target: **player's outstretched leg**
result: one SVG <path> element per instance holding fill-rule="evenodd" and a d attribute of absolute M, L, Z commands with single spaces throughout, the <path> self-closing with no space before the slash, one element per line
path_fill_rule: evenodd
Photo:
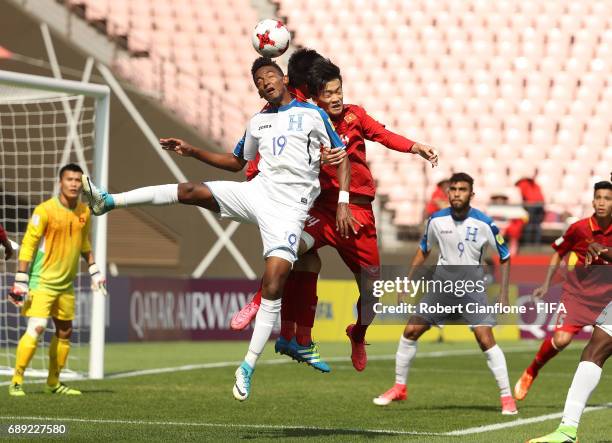
<path fill-rule="evenodd" d="M 83 192 L 88 200 L 91 211 L 95 215 L 101 215 L 115 208 L 115 203 L 113 197 L 105 191 L 98 188 L 87 175 L 83 174 L 82 177 Z"/>
<path fill-rule="evenodd" d="M 502 350 L 496 343 L 493 334 L 491 326 L 477 326 L 473 328 L 475 337 L 487 360 L 487 364 L 495 379 L 500 390 L 501 411 L 503 415 L 513 415 L 518 414 L 516 404 L 512 396 L 505 356 Z"/>
<path fill-rule="evenodd" d="M 291 261 L 275 256 L 269 256 L 266 260 L 266 265 L 263 280 L 261 305 L 256 317 L 254 329 L 245 359 L 235 373 L 236 380 L 233 389 L 233 395 L 237 400 L 244 401 L 250 396 L 251 388 L 251 381 L 257 361 L 262 352 L 280 313 L 282 292 L 286 280 L 291 268 Z"/>
<path fill-rule="evenodd" d="M 170 184 L 145 187 L 122 193 L 112 194 L 98 188 L 86 174 L 82 176 L 83 191 L 94 215 L 101 215 L 114 209 L 146 205 L 162 206 L 179 203 L 199 206 L 217 213 L 221 210 L 207 185 L 200 183 L 192 183 Z"/>
<path fill-rule="evenodd" d="M 561 423 L 557 429 L 550 434 L 530 440 L 527 443 L 574 443 L 578 441 L 577 432 L 582 413 L 590 396 L 597 386 L 600 380 L 604 363 L 612 353 L 612 325 L 605 323 L 611 323 L 612 318 L 605 320 L 605 309 L 602 320 L 595 328 L 591 338 L 583 351 L 581 359 L 568 392 Z M 612 312 L 612 302 L 608 309 Z"/>
<path fill-rule="evenodd" d="M 517 400 L 521 400 L 525 399 L 533 383 L 538 375 L 540 370 L 547 362 L 553 358 L 569 344 L 574 336 L 574 332 L 558 329 L 552 337 L 544 339 L 540 348 L 529 366 L 524 371 L 514 387 L 514 395 Z"/>
<path fill-rule="evenodd" d="M 386 406 L 395 401 L 402 401 L 407 399 L 407 381 L 410 367 L 417 353 L 417 343 L 419 337 L 431 327 L 424 320 L 417 316 L 413 316 L 406 327 L 403 334 L 400 338 L 396 355 L 395 378 L 395 384 L 387 391 L 373 399 L 374 404 L 381 406 Z"/>

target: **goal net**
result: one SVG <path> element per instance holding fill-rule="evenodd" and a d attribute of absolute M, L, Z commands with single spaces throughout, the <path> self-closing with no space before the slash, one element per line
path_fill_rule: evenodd
<path fill-rule="evenodd" d="M 106 161 L 106 143 L 108 119 L 108 87 L 25 75 L 0 71 L 0 221 L 11 240 L 20 245 L 35 206 L 58 194 L 59 168 L 68 163 L 76 163 L 87 173 L 99 179 L 106 168 L 94 167 L 97 161 Z M 87 267 L 81 260 L 78 274 L 74 282 L 76 310 L 71 340 L 72 344 L 66 368 L 62 372 L 62 378 L 101 377 L 102 372 L 103 352 L 100 348 L 100 313 L 102 321 L 102 342 L 103 346 L 105 300 L 100 300 L 101 294 L 92 294 Z M 21 316 L 18 308 L 9 303 L 7 295 L 12 285 L 17 266 L 18 250 L 10 261 L 5 261 L 3 250 L 0 256 L 0 377 L 11 376 L 14 367 L 16 346 L 27 325 L 27 318 Z M 50 318 L 45 333 L 39 340 L 38 348 L 25 377 L 46 377 L 48 365 L 48 346 L 55 328 Z M 105 269 L 105 226 L 98 221 L 92 226 L 95 239 L 93 244 L 96 260 L 101 269 Z M 92 353 L 100 351 L 102 355 L 89 355 L 91 339 L 99 341 L 92 344 Z M 104 242 L 103 251 L 95 251 Z M 92 330 L 92 319 L 98 331 Z"/>

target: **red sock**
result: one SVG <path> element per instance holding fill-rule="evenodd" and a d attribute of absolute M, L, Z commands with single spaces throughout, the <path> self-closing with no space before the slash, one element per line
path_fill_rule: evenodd
<path fill-rule="evenodd" d="M 259 287 L 251 302 L 259 306 L 261 305 L 262 291 L 262 286 L 263 280 L 261 280 L 260 283 Z"/>
<path fill-rule="evenodd" d="M 281 320 L 281 326 L 280 335 L 284 338 L 289 341 L 296 335 L 296 326 L 294 321 L 287 321 Z"/>
<path fill-rule="evenodd" d="M 285 339 L 290 340 L 296 335 L 296 322 L 294 289 L 296 285 L 295 277 L 291 271 L 286 281 L 283 291 L 283 294 L 281 308 L 281 330 L 280 335 L 284 337 Z"/>
<path fill-rule="evenodd" d="M 534 359 L 526 371 L 529 374 L 535 378 L 538 374 L 539 370 L 551 359 L 560 352 L 553 346 L 552 337 L 544 340 Z"/>
<path fill-rule="evenodd" d="M 352 331 L 352 339 L 359 343 L 366 341 L 365 340 L 366 331 L 374 318 L 374 312 L 371 303 L 367 302 L 372 299 L 368 297 L 365 301 L 363 296 L 360 296 L 357 302 L 357 311 L 358 315 L 356 323 Z"/>
<path fill-rule="evenodd" d="M 312 342 L 311 331 L 315 320 L 317 304 L 318 304 L 317 289 L 318 273 L 298 271 L 291 273 L 295 275 L 294 297 L 296 308 L 296 320 L 297 324 L 296 339 L 298 343 L 303 346 L 309 346 Z"/>

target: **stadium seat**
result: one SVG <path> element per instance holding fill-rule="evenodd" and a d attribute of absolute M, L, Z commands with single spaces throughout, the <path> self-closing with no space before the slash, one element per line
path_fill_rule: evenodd
<path fill-rule="evenodd" d="M 516 0 L 414 1 L 391 0 L 376 2 L 357 0 L 347 9 L 345 0 L 320 0 L 309 4 L 286 0 L 276 0 L 279 15 L 286 18 L 296 44 L 315 47 L 340 65 L 345 83 L 345 98 L 364 105 L 374 117 L 416 140 L 429 142 L 440 148 L 441 162 L 474 174 L 477 179 L 493 185 L 493 174 L 474 163 L 474 157 L 503 166 L 505 153 L 512 149 L 523 162 L 541 163 L 544 180 L 551 192 L 565 167 L 573 159 L 588 158 L 581 163 L 586 169 L 594 166 L 593 159 L 610 163 L 612 87 L 609 78 L 612 51 L 611 2 L 596 0 L 572 2 Z M 185 106 L 184 117 L 190 124 L 198 123 L 224 139 L 215 140 L 231 150 L 237 135 L 229 133 L 242 125 L 228 116 L 237 111 L 204 88 L 197 77 L 205 78 L 206 85 L 235 97 L 233 106 L 255 109 L 262 104 L 253 92 L 247 65 L 254 59 L 248 36 L 258 13 L 240 0 L 221 2 L 178 1 L 152 0 L 111 1 L 68 0 L 68 5 L 84 5 L 87 20 L 105 21 L 108 36 L 127 36 L 128 49 L 141 57 L 117 60 L 114 65 L 120 73 L 145 90 L 159 93 L 173 109 L 180 109 L 181 89 L 192 91 L 197 99 Z M 389 163 L 404 167 L 406 158 L 372 147 L 371 163 L 374 176 L 382 182 L 381 192 L 394 188 L 394 179 L 388 177 Z M 408 208 L 395 215 L 396 221 L 420 219 Z M 333 15 L 333 27 L 320 26 L 320 10 Z M 498 180 L 504 182 L 517 172 L 513 164 L 509 176 Z M 570 178 L 581 176 L 572 168 Z M 591 148 L 598 155 L 586 155 Z"/>

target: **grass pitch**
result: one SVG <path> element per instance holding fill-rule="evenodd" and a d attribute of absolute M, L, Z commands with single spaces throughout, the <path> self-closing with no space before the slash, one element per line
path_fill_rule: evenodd
<path fill-rule="evenodd" d="M 367 348 L 371 359 L 365 372 L 357 373 L 349 361 L 349 343 L 321 344 L 322 355 L 330 360 L 332 373 L 324 374 L 275 354 L 270 342 L 254 377 L 251 398 L 242 404 L 232 398 L 233 374 L 246 349 L 246 342 L 215 342 L 211 343 L 162 343 L 106 345 L 106 379 L 101 381 L 76 381 L 68 383 L 84 391 L 81 397 L 53 397 L 42 394 L 42 384 L 25 381 L 26 398 L 8 397 L 5 377 L 0 379 L 0 429 L 6 433 L 7 424 L 60 423 L 67 425 L 69 440 L 122 441 L 233 441 L 237 440 L 268 441 L 359 441 L 368 440 L 432 442 L 519 442 L 552 431 L 561 420 L 557 417 L 524 424 L 522 420 L 561 412 L 584 342 L 576 343 L 555 358 L 541 373 L 527 399 L 519 404 L 520 415 L 512 417 L 501 416 L 497 387 L 475 343 L 421 344 L 409 377 L 409 400 L 385 407 L 374 406 L 372 399 L 390 387 L 394 380 L 394 343 L 374 344 Z M 603 442 L 612 440 L 612 408 L 585 412 L 579 432 L 581 442 Z M 512 385 L 533 356 L 538 343 L 499 343 L 506 353 Z M 588 405 L 605 405 L 612 397 L 612 375 L 604 369 L 602 379 Z M 455 431 L 464 433 L 459 435 L 447 435 Z M 499 429 L 498 424 L 512 425 Z"/>

